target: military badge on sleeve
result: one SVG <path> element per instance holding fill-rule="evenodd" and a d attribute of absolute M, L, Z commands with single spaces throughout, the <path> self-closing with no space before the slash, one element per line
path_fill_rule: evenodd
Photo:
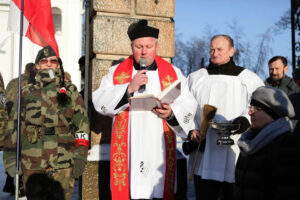
<path fill-rule="evenodd" d="M 78 132 L 80 133 L 75 133 L 75 146 L 81 145 L 89 147 L 89 138 L 88 134 L 83 132 Z"/>
<path fill-rule="evenodd" d="M 6 97 L 4 93 L 0 93 L 0 101 L 3 106 L 6 106 Z"/>

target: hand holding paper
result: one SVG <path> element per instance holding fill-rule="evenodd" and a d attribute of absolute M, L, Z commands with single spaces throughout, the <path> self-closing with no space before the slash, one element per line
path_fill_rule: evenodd
<path fill-rule="evenodd" d="M 161 103 L 170 104 L 181 94 L 181 81 L 177 80 L 174 82 L 157 96 L 150 94 L 143 95 L 131 97 L 130 96 L 129 101 L 131 108 L 131 110 L 142 111 L 150 111 L 154 108 L 157 107 L 161 107 Z"/>
<path fill-rule="evenodd" d="M 153 111 L 156 115 L 157 113 L 157 116 L 163 119 L 167 118 L 167 117 L 171 116 L 172 112 L 172 110 L 169 104 L 162 103 L 161 106 L 161 107 L 154 108 Z"/>

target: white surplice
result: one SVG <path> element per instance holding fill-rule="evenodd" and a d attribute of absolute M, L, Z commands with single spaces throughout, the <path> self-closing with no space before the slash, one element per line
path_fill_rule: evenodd
<path fill-rule="evenodd" d="M 130 195 L 132 199 L 139 199 L 162 198 L 163 196 L 165 173 L 165 149 L 162 118 L 160 118 L 151 111 L 130 111 L 128 136 L 129 146 L 129 159 Z M 103 77 L 100 86 L 92 95 L 93 103 L 96 109 L 99 113 L 113 117 L 117 114 L 126 109 L 129 105 L 128 103 L 115 110 L 118 104 L 126 92 L 129 83 L 118 85 L 113 85 L 113 75 L 117 66 L 112 66 L 107 75 Z M 174 67 L 178 78 L 181 82 L 181 95 L 170 105 L 179 125 L 171 128 L 174 130 L 175 134 L 182 137 L 186 137 L 193 124 L 193 120 L 197 107 L 197 103 L 193 96 L 189 91 L 186 79 L 178 68 Z M 158 70 L 147 72 L 148 82 L 146 85 L 146 89 L 142 94 L 151 94 L 158 95 L 161 91 Z M 132 78 L 138 72 L 133 68 Z M 141 95 L 137 90 L 133 96 Z"/>
<path fill-rule="evenodd" d="M 248 113 L 248 108 L 252 92 L 258 87 L 264 85 L 261 79 L 255 74 L 245 68 L 238 76 L 226 75 L 209 75 L 206 69 L 201 69 L 189 75 L 188 80 L 190 88 L 200 107 L 195 117 L 196 127 L 199 130 L 201 122 L 203 104 L 209 104 L 217 107 L 217 111 L 213 120 L 218 121 L 233 120 L 240 116 L 244 116 L 250 121 Z M 216 180 L 216 181 L 233 183 L 235 179 L 234 177 L 235 166 L 239 153 L 239 149 L 236 143 L 240 136 L 241 135 L 235 135 L 231 136 L 235 143 L 233 146 L 227 145 L 220 146 L 216 144 L 217 140 L 219 139 L 219 135 L 216 130 L 209 128 L 206 134 L 206 144 L 204 153 L 200 153 L 197 162 L 194 174 L 202 177 L 203 179 Z M 195 152 L 190 155 L 189 164 L 191 165 L 192 161 L 194 160 Z"/>

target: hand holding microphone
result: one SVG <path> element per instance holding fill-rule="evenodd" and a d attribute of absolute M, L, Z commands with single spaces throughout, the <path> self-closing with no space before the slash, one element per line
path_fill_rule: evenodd
<path fill-rule="evenodd" d="M 147 60 L 145 58 L 141 58 L 140 61 L 139 65 L 140 63 L 140 70 L 143 70 L 147 68 L 146 66 L 147 64 Z M 146 88 L 146 87 L 145 83 L 144 85 L 141 85 L 139 89 L 139 92 L 144 92 Z"/>
<path fill-rule="evenodd" d="M 133 93 L 138 90 L 139 90 L 140 94 L 141 93 L 145 91 L 145 84 L 148 82 L 148 78 L 146 74 L 146 68 L 147 60 L 144 58 L 143 57 L 140 61 L 140 69 L 137 73 L 132 79 L 130 82 L 127 91 L 128 89 L 128 93 Z"/>

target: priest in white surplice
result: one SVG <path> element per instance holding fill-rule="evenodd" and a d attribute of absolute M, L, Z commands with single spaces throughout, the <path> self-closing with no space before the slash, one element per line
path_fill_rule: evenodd
<path fill-rule="evenodd" d="M 186 79 L 182 74 L 180 70 L 156 55 L 158 51 L 158 40 L 159 30 L 147 25 L 147 20 L 142 20 L 129 26 L 128 31 L 133 55 L 118 65 L 111 67 L 107 75 L 103 77 L 100 86 L 92 95 L 93 103 L 96 109 L 99 113 L 113 117 L 113 124 L 111 148 L 111 183 L 112 197 L 114 200 L 129 199 L 174 199 L 174 184 L 176 161 L 176 157 L 175 134 L 179 136 L 186 137 L 193 124 L 193 120 L 197 107 L 197 103 L 193 96 L 189 91 Z M 145 94 L 152 94 L 157 95 L 165 88 L 178 79 L 181 81 L 181 94 L 174 102 L 169 105 L 165 104 L 160 108 L 156 108 L 150 111 L 131 111 L 128 99 L 129 97 Z M 142 59 L 146 60 L 146 69 L 141 69 L 140 63 Z"/>
<path fill-rule="evenodd" d="M 262 80 L 257 75 L 246 69 L 235 65 L 232 58 L 235 51 L 233 44 L 233 40 L 227 35 L 218 35 L 211 38 L 210 51 L 210 63 L 208 67 L 199 70 L 189 75 L 189 82 L 190 90 L 198 102 L 200 108 L 197 113 L 195 118 L 196 126 L 196 130 L 200 130 L 202 110 L 204 104 L 209 104 L 217 107 L 217 111 L 213 121 L 233 121 L 241 124 L 241 128 L 238 133 L 242 133 L 250 125 L 249 117 L 247 113 L 251 94 L 256 88 L 263 85 Z M 204 151 L 199 153 L 198 161 L 194 172 L 194 180 L 196 195 L 198 200 L 217 200 L 223 194 L 220 199 L 233 200 L 233 184 L 235 180 L 235 166 L 239 153 L 239 149 L 236 142 L 240 136 L 239 134 L 231 136 L 235 143 L 233 146 L 227 145 L 220 146 L 216 144 L 220 135 L 214 130 L 209 128 L 206 134 L 205 148 Z M 192 140 L 197 141 L 201 140 L 199 135 L 199 131 L 194 131 L 190 136 Z M 194 161 L 195 151 L 190 156 L 190 161 Z"/>

